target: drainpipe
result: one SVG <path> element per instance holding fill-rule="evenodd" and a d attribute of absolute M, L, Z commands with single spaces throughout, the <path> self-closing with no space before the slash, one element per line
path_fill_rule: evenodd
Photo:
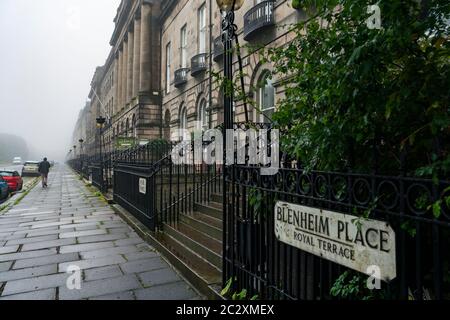
<path fill-rule="evenodd" d="M 164 139 L 164 131 L 165 127 L 164 126 L 163 101 L 163 90 L 161 86 L 163 77 L 163 75 L 161 72 L 162 67 L 163 55 L 162 32 L 162 24 L 161 26 L 162 18 L 161 20 L 162 7 L 160 7 L 160 13 L 157 18 L 158 22 L 158 27 L 157 27 L 160 39 L 159 40 L 159 49 L 160 53 L 159 60 L 159 67 L 158 74 L 160 74 L 158 81 L 159 85 L 158 91 L 159 91 L 160 116 L 160 140 Z"/>
<path fill-rule="evenodd" d="M 212 10 L 212 0 L 209 0 L 209 26 L 210 24 L 209 31 L 209 83 L 209 107 L 208 114 L 209 128 L 211 128 L 212 122 L 212 69 L 213 65 L 212 61 L 213 53 L 212 54 L 213 48 L 213 31 Z"/>

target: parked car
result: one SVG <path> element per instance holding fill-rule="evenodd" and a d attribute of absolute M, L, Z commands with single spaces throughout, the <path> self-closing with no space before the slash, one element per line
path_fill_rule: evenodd
<path fill-rule="evenodd" d="M 22 177 L 29 176 L 38 176 L 40 175 L 39 170 L 39 161 L 26 161 L 22 169 Z"/>
<path fill-rule="evenodd" d="M 20 165 L 22 164 L 22 160 L 21 157 L 15 157 L 13 160 L 13 164 L 16 165 Z"/>
<path fill-rule="evenodd" d="M 9 188 L 9 192 L 16 192 L 22 190 L 23 186 L 23 180 L 19 173 L 16 171 L 0 171 L 0 175 L 7 183 Z"/>
<path fill-rule="evenodd" d="M 0 200 L 2 200 L 6 199 L 9 195 L 9 188 L 7 182 L 4 180 L 2 176 L 0 176 Z"/>

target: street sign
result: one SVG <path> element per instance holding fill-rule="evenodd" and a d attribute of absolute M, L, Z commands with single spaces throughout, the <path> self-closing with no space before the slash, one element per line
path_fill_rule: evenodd
<path fill-rule="evenodd" d="M 390 281 L 396 277 L 395 231 L 385 222 L 357 217 L 330 211 L 278 201 L 275 206 L 275 234 L 278 240 L 312 254 L 360 272 L 372 275 L 373 266 L 380 271 L 379 277 L 373 274 L 373 276 L 385 281 Z"/>
<path fill-rule="evenodd" d="M 136 138 L 132 137 L 117 137 L 116 140 L 116 149 L 119 150 L 124 150 L 129 149 L 135 146 L 136 144 Z"/>
<path fill-rule="evenodd" d="M 147 192 L 146 188 L 147 180 L 144 178 L 140 178 L 139 181 L 139 192 L 142 194 L 146 194 Z"/>

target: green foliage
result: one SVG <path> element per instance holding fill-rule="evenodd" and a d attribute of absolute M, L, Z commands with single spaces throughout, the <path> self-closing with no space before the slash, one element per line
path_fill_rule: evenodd
<path fill-rule="evenodd" d="M 302 7 L 301 2 L 303 1 L 299 0 L 292 0 L 292 7 L 295 9 L 300 10 Z"/>
<path fill-rule="evenodd" d="M 437 0 L 419 2 L 412 0 L 378 1 L 381 11 L 382 29 L 369 29 L 365 21 L 371 16 L 367 12 L 369 1 L 339 0 L 331 1 L 310 1 L 301 1 L 305 10 L 314 6 L 315 11 L 309 11 L 310 19 L 294 26 L 295 38 L 285 46 L 269 50 L 268 54 L 275 67 L 275 73 L 287 87 L 286 96 L 278 103 L 279 107 L 274 117 L 275 124 L 285 131 L 282 137 L 283 147 L 310 169 L 339 170 L 352 166 L 354 170 L 367 172 L 373 165 L 371 159 L 373 140 L 378 142 L 381 155 L 380 170 L 386 173 L 397 172 L 402 151 L 408 150 L 408 168 L 411 174 L 418 170 L 424 175 L 436 178 L 446 176 L 450 173 L 450 153 L 448 147 L 450 139 L 449 76 L 449 58 L 450 54 L 448 35 L 449 27 L 444 20 L 449 17 L 449 6 Z M 437 141 L 444 150 L 438 155 L 434 154 Z M 341 10 L 333 10 L 338 4 Z"/>
<path fill-rule="evenodd" d="M 352 271 L 345 271 L 342 275 L 337 278 L 330 291 L 330 294 L 335 297 L 350 300 L 369 300 L 380 299 L 384 298 L 385 294 L 384 290 L 371 290 L 367 288 L 367 276 L 363 274 Z"/>
<path fill-rule="evenodd" d="M 415 237 L 417 232 L 416 228 L 414 224 L 411 220 L 406 220 L 408 221 L 403 222 L 400 227 L 405 231 L 413 238 Z"/>
<path fill-rule="evenodd" d="M 263 199 L 262 194 L 260 190 L 255 188 L 250 188 L 249 191 L 249 203 L 250 205 L 257 213 L 260 212 L 261 207 Z"/>
<path fill-rule="evenodd" d="M 258 300 L 259 296 L 257 295 L 252 296 L 254 297 L 248 297 L 248 291 L 245 289 L 243 289 L 239 292 L 233 292 L 233 278 L 230 278 L 227 282 L 225 288 L 221 291 L 221 295 L 227 298 L 231 298 L 231 300 L 248 300 L 253 301 Z M 237 278 L 235 278 L 235 281 L 237 281 Z"/>

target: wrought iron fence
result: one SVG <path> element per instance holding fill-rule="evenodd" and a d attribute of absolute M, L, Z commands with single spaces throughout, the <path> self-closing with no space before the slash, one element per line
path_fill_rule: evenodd
<path fill-rule="evenodd" d="M 275 233 L 275 204 L 280 201 L 346 214 L 356 218 L 366 215 L 371 219 L 387 222 L 395 232 L 397 277 L 388 283 L 384 283 L 375 296 L 387 299 L 450 299 L 449 265 L 450 261 L 450 208 L 444 203 L 440 204 L 442 213 L 439 217 L 434 216 L 430 206 L 445 194 L 450 195 L 450 181 L 436 181 L 409 176 L 403 171 L 396 175 L 367 174 L 355 173 L 350 170 L 343 172 L 306 171 L 302 168 L 300 161 L 294 161 L 284 154 L 281 168 L 275 176 L 261 176 L 259 165 L 237 164 L 227 167 L 225 173 L 226 190 L 224 230 L 224 283 L 231 279 L 235 292 L 247 289 L 249 296 L 257 295 L 262 299 L 332 299 L 330 292 L 337 278 L 349 269 L 330 261 L 279 241 Z"/>
<path fill-rule="evenodd" d="M 191 157 L 187 156 L 183 163 L 174 162 L 172 156 L 176 144 L 168 143 L 154 145 L 154 148 L 146 148 L 137 153 L 143 157 L 129 154 L 119 159 L 114 168 L 114 197 L 117 202 L 125 207 L 152 230 L 163 230 L 163 224 L 174 224 L 178 222 L 180 213 L 191 213 L 194 209 L 195 204 L 210 200 L 212 194 L 221 192 L 220 180 L 222 169 L 221 165 L 209 165 L 195 158 L 194 147 L 193 143 L 184 144 L 178 151 L 180 155 L 190 152 Z"/>
<path fill-rule="evenodd" d="M 234 291 L 246 289 L 250 296 L 257 295 L 262 299 L 332 299 L 330 292 L 337 278 L 349 269 L 330 261 L 279 241 L 275 233 L 275 204 L 279 201 L 345 214 L 357 218 L 361 215 L 369 215 L 369 218 L 388 223 L 395 232 L 396 254 L 396 278 L 384 284 L 378 295 L 388 299 L 423 299 L 427 297 L 434 299 L 450 298 L 450 278 L 448 273 L 450 260 L 450 209 L 445 202 L 440 204 L 442 214 L 434 216 L 429 206 L 449 193 L 450 180 L 436 181 L 418 178 L 407 174 L 404 156 L 398 174 L 363 173 L 350 170 L 337 172 L 302 169 L 301 162 L 281 153 L 282 164 L 277 174 L 270 176 L 260 175 L 261 165 L 235 164 L 224 168 L 219 164 L 207 165 L 194 153 L 184 164 L 173 163 L 174 144 L 160 141 L 146 146 L 111 154 L 110 158 L 115 201 L 125 207 L 152 230 L 164 231 L 164 224 L 174 225 L 179 222 L 181 212 L 188 215 L 194 211 L 195 203 L 208 202 L 214 194 L 222 193 L 224 199 L 223 256 L 223 274 L 224 284 L 232 278 Z M 243 125 L 239 123 L 236 128 L 247 129 L 271 129 L 264 124 Z M 178 151 L 180 155 L 193 150 L 193 144 L 186 144 Z M 72 167 L 84 172 L 86 166 L 71 162 Z M 245 152 L 248 157 L 248 143 Z"/>

